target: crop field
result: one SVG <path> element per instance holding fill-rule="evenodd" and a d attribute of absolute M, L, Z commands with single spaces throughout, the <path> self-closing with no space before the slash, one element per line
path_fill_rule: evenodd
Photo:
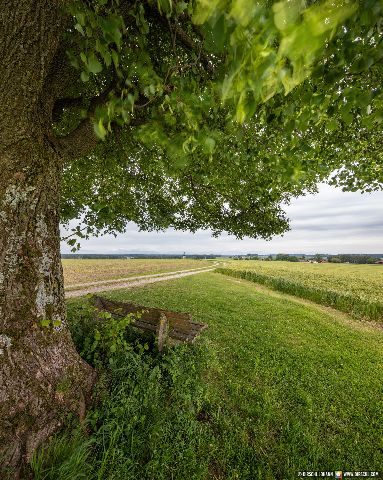
<path fill-rule="evenodd" d="M 113 280 L 126 277 L 169 272 L 203 267 L 212 265 L 215 261 L 209 260 L 179 259 L 62 259 L 65 287 L 84 283 L 108 280 Z"/>
<path fill-rule="evenodd" d="M 32 462 L 36 479 L 135 480 L 139 478 L 151 480 L 255 480 L 297 480 L 299 471 L 378 471 L 383 464 L 383 401 L 381 380 L 383 372 L 383 330 L 372 324 L 361 322 L 334 310 L 325 311 L 320 307 L 262 287 L 262 292 L 251 282 L 214 273 L 203 274 L 126 291 L 122 290 L 106 293 L 109 298 L 191 313 L 194 320 L 209 323 L 195 346 L 182 345 L 168 349 L 159 356 L 151 337 L 135 338 L 131 348 L 111 353 L 99 369 L 101 382 L 96 394 L 97 402 L 87 415 L 87 436 L 79 431 L 56 437 Z M 77 347 L 89 362 L 93 360 L 95 340 L 100 343 L 100 333 L 95 332 L 87 316 L 86 298 L 68 301 L 70 327 Z"/>
<path fill-rule="evenodd" d="M 351 314 L 356 317 L 379 321 L 383 320 L 383 266 L 377 265 L 329 264 L 330 263 L 318 264 L 271 261 L 234 261 L 225 263 L 225 270 L 221 270 L 222 273 L 247 279 L 281 291 L 302 297 L 340 310 Z"/>

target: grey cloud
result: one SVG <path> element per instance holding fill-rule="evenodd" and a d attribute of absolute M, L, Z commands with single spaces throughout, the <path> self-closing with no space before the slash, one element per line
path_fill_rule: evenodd
<path fill-rule="evenodd" d="M 286 209 L 289 215 L 296 221 L 302 220 L 303 221 L 309 220 L 314 218 L 322 221 L 333 218 L 350 218 L 355 219 L 355 215 L 359 217 L 362 215 L 370 214 L 378 218 L 382 212 L 375 211 L 375 206 L 371 205 L 355 206 L 343 205 L 339 207 L 330 207 L 321 209 L 314 206 L 308 205 L 295 210 L 291 209 Z"/>
<path fill-rule="evenodd" d="M 295 231 L 299 230 L 304 231 L 338 231 L 346 229 L 350 233 L 354 231 L 374 230 L 383 231 L 383 226 L 381 220 L 374 218 L 365 218 L 361 219 L 356 222 L 355 219 L 336 218 L 332 219 L 318 219 L 303 221 L 295 221 L 292 223 L 291 230 Z"/>
<path fill-rule="evenodd" d="M 82 253 L 112 253 L 142 251 L 164 253 L 224 253 L 267 253 L 271 252 L 304 253 L 324 252 L 329 253 L 383 253 L 383 192 L 375 192 L 371 194 L 347 193 L 326 185 L 321 185 L 318 194 L 300 197 L 285 207 L 287 214 L 291 221 L 291 230 L 283 236 L 278 236 L 269 241 L 249 239 L 237 240 L 232 236 L 225 234 L 216 239 L 211 237 L 210 231 L 199 231 L 195 234 L 174 231 L 170 229 L 165 232 L 139 232 L 134 224 L 128 224 L 127 233 L 114 237 L 109 235 L 101 238 L 92 238 L 82 244 Z M 62 252 L 69 252 L 68 247 L 63 243 Z"/>

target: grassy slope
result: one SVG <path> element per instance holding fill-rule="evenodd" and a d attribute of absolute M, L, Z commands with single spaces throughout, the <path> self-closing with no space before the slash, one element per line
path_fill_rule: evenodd
<path fill-rule="evenodd" d="M 209 329 L 205 332 L 203 341 L 213 359 L 205 375 L 207 413 L 199 431 L 200 438 L 198 444 L 193 443 L 193 453 L 185 446 L 186 457 L 183 461 L 190 464 L 190 478 L 233 478 L 296 479 L 298 470 L 379 469 L 383 463 L 383 400 L 382 392 L 383 354 L 383 331 L 349 320 L 345 323 L 342 316 L 327 315 L 312 307 L 258 293 L 252 284 L 214 274 L 205 274 L 163 284 L 158 284 L 126 292 L 107 293 L 110 298 L 131 300 L 145 304 L 192 312 L 194 318 L 209 323 Z M 177 460 L 170 455 L 163 461 L 164 477 L 159 474 L 149 478 L 173 478 L 185 478 L 177 475 Z M 157 449 L 165 448 L 164 443 L 172 442 L 170 433 L 160 434 Z M 193 472 L 190 457 L 196 455 L 200 469 Z M 180 455 L 179 445 L 174 450 Z"/>
<path fill-rule="evenodd" d="M 87 415 L 94 432 L 86 439 L 81 435 L 59 437 L 48 444 L 48 451 L 36 456 L 32 464 L 36 480 L 133 480 L 284 479 L 296 479 L 298 470 L 379 470 L 383 462 L 383 401 L 381 381 L 383 366 L 383 331 L 335 312 L 324 312 L 322 307 L 309 306 L 263 288 L 260 293 L 255 284 L 211 273 L 127 291 L 108 293 L 110 297 L 191 312 L 195 319 L 208 322 L 209 328 L 197 346 L 183 346 L 171 349 L 163 357 L 149 351 L 128 351 L 117 357 L 113 364 L 100 378 L 97 407 Z M 68 301 L 74 337 L 80 342 L 85 330 L 81 312 L 82 299 Z"/>

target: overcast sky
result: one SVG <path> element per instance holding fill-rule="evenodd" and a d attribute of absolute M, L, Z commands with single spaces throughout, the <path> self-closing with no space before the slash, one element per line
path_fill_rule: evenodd
<path fill-rule="evenodd" d="M 276 253 L 383 253 L 383 191 L 366 194 L 344 192 L 326 185 L 322 185 L 318 194 L 298 198 L 285 208 L 291 221 L 291 230 L 282 237 L 277 235 L 270 241 L 249 239 L 237 240 L 232 236 L 224 234 L 215 240 L 208 231 L 200 231 L 195 234 L 170 230 L 162 233 L 140 232 L 134 224 L 129 224 L 127 233 L 114 237 L 109 235 L 99 238 L 93 238 L 82 242 L 82 249 L 77 253 L 139 253 L 143 252 L 168 253 L 236 254 L 257 253 L 261 254 Z M 70 253 L 69 247 L 62 242 L 62 253 Z"/>

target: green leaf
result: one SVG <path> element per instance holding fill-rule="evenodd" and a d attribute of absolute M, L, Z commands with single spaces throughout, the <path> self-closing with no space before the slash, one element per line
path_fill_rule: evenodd
<path fill-rule="evenodd" d="M 188 5 L 183 1 L 181 1 L 176 4 L 176 8 L 177 14 L 179 14 L 183 12 L 183 11 L 187 9 Z"/>
<path fill-rule="evenodd" d="M 207 137 L 204 142 L 205 149 L 207 153 L 211 154 L 214 151 L 216 142 L 215 141 L 213 138 Z"/>
<path fill-rule="evenodd" d="M 330 131 L 334 131 L 338 129 L 339 128 L 339 124 L 337 120 L 335 119 L 331 119 L 326 122 L 326 129 Z"/>
<path fill-rule="evenodd" d="M 103 123 L 103 121 L 100 117 L 99 122 L 94 124 L 94 130 L 98 138 L 104 140 L 107 133 L 107 131 L 104 126 Z"/>
<path fill-rule="evenodd" d="M 80 57 L 84 64 L 87 64 L 87 57 L 85 53 L 83 52 L 81 52 L 80 55 Z"/>
<path fill-rule="evenodd" d="M 260 6 L 258 3 L 253 0 L 233 0 L 230 15 L 234 19 L 236 23 L 242 25 L 240 26 L 246 27 L 252 20 Z"/>
<path fill-rule="evenodd" d="M 195 11 L 193 15 L 193 22 L 197 24 L 203 24 L 218 11 L 221 10 L 218 8 L 221 0 L 198 0 Z"/>
<path fill-rule="evenodd" d="M 274 4 L 272 8 L 274 13 L 274 21 L 275 25 L 278 29 L 282 31 L 287 29 L 296 23 L 302 10 L 305 6 L 305 0 L 285 0 Z"/>
<path fill-rule="evenodd" d="M 172 1 L 170 0 L 157 0 L 157 5 L 160 12 L 163 13 L 170 14 L 172 10 Z"/>
<path fill-rule="evenodd" d="M 226 26 L 225 22 L 224 15 L 221 15 L 217 21 L 215 23 L 211 31 L 213 39 L 213 46 L 212 51 L 217 52 L 221 52 L 223 49 L 225 44 L 226 34 Z"/>
<path fill-rule="evenodd" d="M 85 25 L 86 21 L 86 17 L 84 12 L 76 12 L 75 14 L 75 18 L 76 18 L 78 23 L 83 26 Z"/>
<path fill-rule="evenodd" d="M 101 72 L 103 67 L 102 68 L 102 64 L 99 61 L 94 53 L 91 53 L 89 57 L 88 58 L 88 68 L 91 73 L 96 74 Z"/>
<path fill-rule="evenodd" d="M 100 19 L 100 25 L 104 33 L 106 40 L 115 43 L 119 48 L 121 44 L 122 34 L 120 29 L 123 25 L 123 21 L 121 16 L 108 16 L 110 17 Z"/>
<path fill-rule="evenodd" d="M 82 81 L 85 82 L 89 81 L 89 76 L 87 72 L 83 71 L 82 71 L 80 76 Z"/>
<path fill-rule="evenodd" d="M 96 45 L 96 49 L 100 54 L 104 61 L 107 67 L 111 65 L 112 60 L 111 55 L 108 49 L 108 47 L 103 44 L 98 40 L 97 39 Z"/>
<path fill-rule="evenodd" d="M 112 58 L 110 53 L 108 52 L 110 51 L 106 51 L 102 53 L 102 56 L 106 66 L 108 67 L 110 66 L 112 62 Z"/>
<path fill-rule="evenodd" d="M 343 122 L 347 125 L 351 124 L 354 118 L 352 112 L 348 109 L 346 108 L 342 110 L 341 115 Z"/>
<path fill-rule="evenodd" d="M 40 319 L 40 324 L 41 326 L 47 328 L 45 327 L 49 327 L 51 322 L 50 321 L 49 319 L 42 319 L 41 321 Z"/>
<path fill-rule="evenodd" d="M 118 53 L 114 50 L 112 50 L 111 53 L 113 62 L 116 69 L 118 69 L 119 65 L 119 57 Z"/>
<path fill-rule="evenodd" d="M 78 23 L 76 24 L 75 25 L 75 29 L 80 32 L 84 37 L 85 35 L 85 33 L 82 26 Z"/>
<path fill-rule="evenodd" d="M 381 109 L 377 109 L 373 114 L 373 117 L 376 122 L 378 123 L 382 123 L 383 121 L 383 108 L 379 108 Z"/>

